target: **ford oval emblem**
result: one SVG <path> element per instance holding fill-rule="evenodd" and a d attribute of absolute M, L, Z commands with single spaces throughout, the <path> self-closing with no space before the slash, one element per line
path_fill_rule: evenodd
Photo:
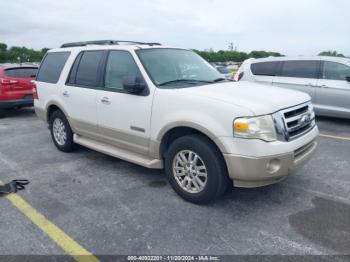
<path fill-rule="evenodd" d="M 299 125 L 303 125 L 307 124 L 311 121 L 311 117 L 310 114 L 306 114 L 304 115 L 300 118 L 298 122 L 299 122 Z"/>

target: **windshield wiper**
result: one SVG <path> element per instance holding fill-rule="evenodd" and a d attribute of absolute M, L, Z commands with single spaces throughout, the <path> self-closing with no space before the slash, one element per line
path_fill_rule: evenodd
<path fill-rule="evenodd" d="M 212 83 L 212 81 L 199 80 L 191 79 L 178 79 L 174 80 L 168 81 L 158 84 L 158 86 L 162 86 L 174 83 L 179 83 L 183 82 L 192 83 Z"/>

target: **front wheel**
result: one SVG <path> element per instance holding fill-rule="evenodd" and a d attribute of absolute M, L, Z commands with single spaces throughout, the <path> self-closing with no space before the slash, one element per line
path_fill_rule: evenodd
<path fill-rule="evenodd" d="M 165 170 L 169 181 L 175 191 L 178 194 L 187 201 L 199 204 L 205 204 L 215 199 L 224 193 L 227 187 L 229 181 L 226 166 L 221 153 L 212 142 L 203 136 L 199 135 L 189 135 L 191 136 L 180 137 L 171 144 L 166 155 L 165 164 Z"/>
<path fill-rule="evenodd" d="M 76 147 L 76 145 L 73 140 L 73 133 L 70 126 L 68 121 L 64 114 L 60 111 L 56 111 L 51 114 L 49 122 L 51 135 L 51 136 L 54 143 L 57 148 L 61 151 L 65 152 L 69 152 L 73 151 Z"/>

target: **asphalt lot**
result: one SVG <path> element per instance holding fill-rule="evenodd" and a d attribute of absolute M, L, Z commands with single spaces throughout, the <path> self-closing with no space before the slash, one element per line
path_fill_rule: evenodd
<path fill-rule="evenodd" d="M 166 181 L 162 171 L 151 170 L 80 147 L 78 151 L 68 154 L 60 152 L 55 148 L 45 123 L 37 119 L 32 109 L 22 109 L 7 112 L 0 120 L 0 180 L 6 182 L 16 178 L 26 178 L 32 182 L 26 189 L 18 194 L 34 208 L 90 252 L 97 255 L 112 254 L 210 254 L 214 255 L 241 254 L 350 254 L 350 140 L 333 137 L 320 137 L 318 150 L 314 158 L 306 165 L 281 183 L 257 189 L 233 189 L 215 203 L 205 206 L 199 206 L 185 202 L 175 194 Z M 7 236 L 0 239 L 0 254 L 66 254 L 62 249 L 5 198 L 0 197 L 1 212 L 0 233 Z M 350 121 L 325 118 L 319 118 L 318 123 L 321 133 L 332 136 L 350 137 Z"/>

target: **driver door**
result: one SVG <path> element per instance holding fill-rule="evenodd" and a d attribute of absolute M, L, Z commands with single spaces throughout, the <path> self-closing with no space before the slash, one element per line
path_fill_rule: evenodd
<path fill-rule="evenodd" d="M 108 55 L 105 72 L 105 82 L 104 87 L 96 91 L 97 112 L 99 135 L 102 140 L 112 145 L 132 151 L 136 153 L 147 155 L 148 153 L 150 133 L 150 122 L 152 106 L 152 98 L 147 87 L 142 94 L 136 94 L 128 93 L 123 87 L 123 78 L 127 77 L 132 78 L 138 77 L 143 79 L 138 67 L 133 57 L 128 51 L 118 50 L 111 50 Z"/>

